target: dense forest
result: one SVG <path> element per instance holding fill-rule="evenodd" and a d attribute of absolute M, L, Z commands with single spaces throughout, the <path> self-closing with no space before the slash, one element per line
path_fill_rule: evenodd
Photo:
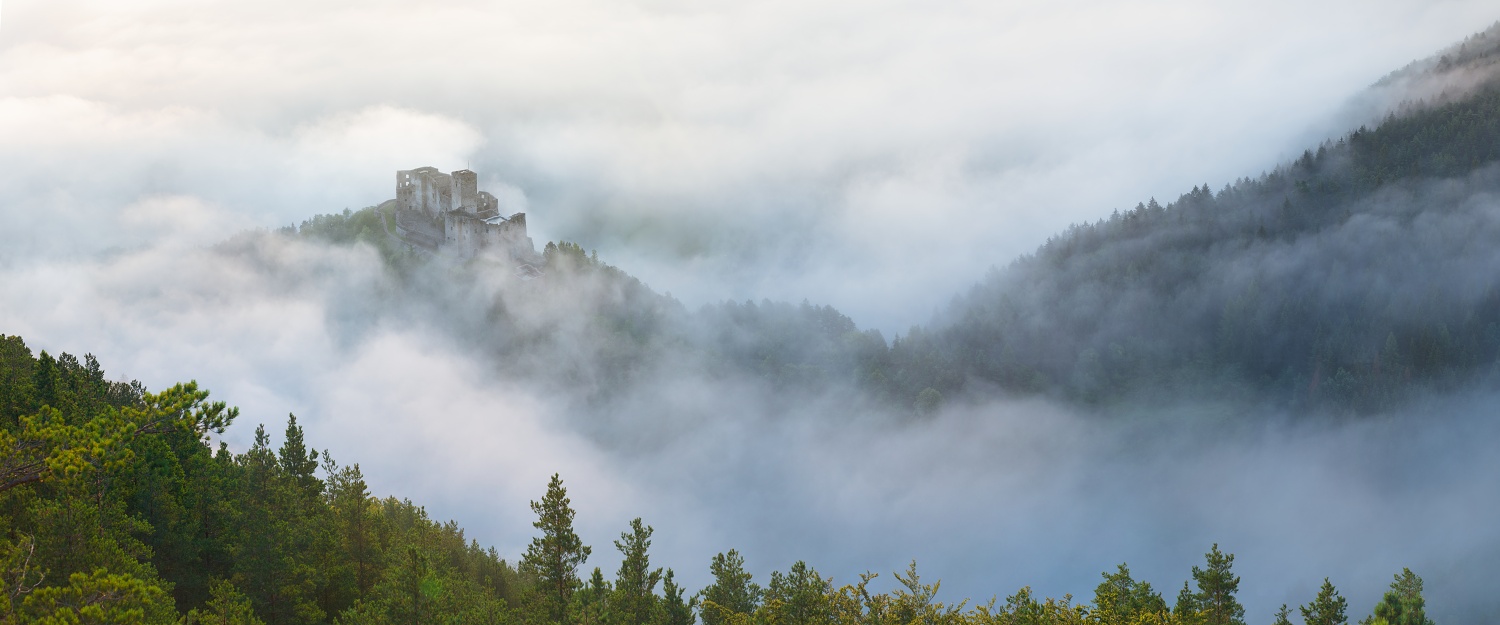
<path fill-rule="evenodd" d="M 262 426 L 253 445 L 241 454 L 209 442 L 240 415 L 192 382 L 152 393 L 138 383 L 111 382 L 95 358 L 32 352 L 20 337 L 2 336 L 0 344 L 0 617 L 5 623 L 214 624 L 420 624 L 763 625 L 1239 624 L 1245 622 L 1233 556 L 1214 544 L 1171 601 L 1148 582 L 1134 579 L 1126 563 L 1103 574 L 1090 602 L 1036 597 L 1027 587 L 980 603 L 938 601 L 939 583 L 924 583 L 913 564 L 879 592 L 872 572 L 839 584 L 802 561 L 771 574 L 763 587 L 754 580 L 737 550 L 721 552 L 706 562 L 713 583 L 698 591 L 683 588 L 672 571 L 651 562 L 652 527 L 636 518 L 614 543 L 622 561 L 612 578 L 586 566 L 592 551 L 573 530 L 574 512 L 562 481 L 556 474 L 533 504 L 536 536 L 516 563 L 469 539 L 455 522 L 435 522 L 414 502 L 370 495 L 357 464 L 342 465 L 311 447 L 292 416 L 276 449 Z M 1404 569 L 1361 624 L 1429 625 L 1420 577 Z M 1299 609 L 1282 606 L 1274 623 L 1287 625 L 1295 612 L 1308 625 L 1348 624 L 1351 607 L 1327 579 Z"/>

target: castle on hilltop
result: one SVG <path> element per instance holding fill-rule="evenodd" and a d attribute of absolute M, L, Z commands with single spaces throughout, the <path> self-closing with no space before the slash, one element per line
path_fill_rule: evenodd
<path fill-rule="evenodd" d="M 523 265 L 532 263 L 537 256 L 533 241 L 527 234 L 524 212 L 502 217 L 497 197 L 478 189 L 476 172 L 465 169 L 446 174 L 433 167 L 420 167 L 412 170 L 399 170 L 396 175 L 396 216 L 397 234 L 408 243 L 430 250 L 457 254 L 468 259 L 482 254 Z"/>

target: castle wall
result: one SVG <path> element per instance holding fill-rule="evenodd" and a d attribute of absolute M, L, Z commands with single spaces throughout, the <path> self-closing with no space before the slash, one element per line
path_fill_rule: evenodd
<path fill-rule="evenodd" d="M 455 251 L 463 256 L 468 257 L 485 254 L 517 260 L 528 259 L 535 254 L 534 244 L 527 235 L 524 214 L 518 213 L 508 218 L 481 219 L 462 212 L 455 211 L 444 214 L 444 247 Z"/>
<path fill-rule="evenodd" d="M 472 214 L 477 213 L 478 205 L 477 175 L 471 170 L 459 170 L 451 173 L 452 185 L 452 209 Z"/>
<path fill-rule="evenodd" d="M 431 251 L 438 251 L 444 242 L 444 232 L 442 223 L 432 221 L 420 212 L 407 210 L 398 210 L 395 215 L 396 227 L 396 233 L 401 239 L 413 245 Z"/>
<path fill-rule="evenodd" d="M 437 218 L 443 211 L 451 210 L 454 191 L 452 177 L 432 167 L 422 167 L 412 170 L 402 170 L 397 172 L 397 193 L 398 207 L 405 210 L 421 212 L 432 218 Z"/>
<path fill-rule="evenodd" d="M 498 202 L 497 198 L 488 192 L 480 191 L 478 194 L 478 205 L 477 214 L 483 216 L 498 215 Z"/>
<path fill-rule="evenodd" d="M 477 190 L 477 174 L 466 169 L 445 174 L 433 167 L 397 171 L 397 231 L 406 240 L 422 247 L 437 248 L 471 258 L 481 254 L 528 263 L 536 256 L 533 240 L 527 235 L 525 213 L 517 213 L 507 218 L 499 216 L 499 200 L 490 193 Z"/>

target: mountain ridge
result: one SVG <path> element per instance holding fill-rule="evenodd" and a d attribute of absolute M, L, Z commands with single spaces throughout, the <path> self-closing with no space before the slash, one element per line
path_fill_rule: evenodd
<path fill-rule="evenodd" d="M 543 314 L 525 313 L 525 297 L 548 298 L 545 287 L 491 286 L 479 300 L 436 305 L 486 307 L 486 323 L 464 327 L 506 363 L 538 346 L 566 372 L 552 382 L 576 390 L 583 381 L 588 404 L 607 405 L 666 361 L 683 361 L 709 376 L 747 373 L 775 390 L 817 394 L 848 386 L 858 390 L 857 409 L 929 414 L 946 400 L 974 394 L 1043 394 L 1091 406 L 1127 398 L 1247 395 L 1296 412 L 1381 412 L 1425 391 L 1494 378 L 1500 351 L 1500 285 L 1482 281 L 1500 261 L 1485 251 L 1478 234 L 1499 228 L 1485 211 L 1500 187 L 1493 165 L 1500 160 L 1500 34 L 1499 23 L 1450 48 L 1391 73 L 1370 88 L 1388 103 L 1380 122 L 1329 139 L 1256 178 L 1242 178 L 1213 192 L 1206 183 L 1163 205 L 1153 199 L 1091 223 L 1075 224 L 961 292 L 933 320 L 889 340 L 828 306 L 724 301 L 691 310 L 568 242 L 548 244 L 543 281 L 589 292 L 575 308 L 554 301 Z M 301 233 L 334 242 L 372 242 L 401 273 L 414 271 L 415 257 L 371 230 L 373 208 L 352 215 L 323 217 L 304 224 Z M 530 375 L 547 367 L 521 366 L 509 370 Z M 565 326 L 585 334 L 568 338 L 557 333 Z"/>

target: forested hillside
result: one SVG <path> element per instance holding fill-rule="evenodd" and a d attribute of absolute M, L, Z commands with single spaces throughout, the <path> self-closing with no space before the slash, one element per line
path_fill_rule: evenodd
<path fill-rule="evenodd" d="M 987 279 L 951 306 L 939 323 L 908 335 L 894 352 L 897 370 L 922 372 L 930 379 L 908 384 L 906 394 L 928 385 L 948 393 L 977 380 L 1011 390 L 1048 392 L 1089 402 L 1147 393 L 1214 395 L 1236 390 L 1281 406 L 1370 412 L 1389 408 L 1413 392 L 1495 379 L 1500 363 L 1500 253 L 1493 244 L 1500 232 L 1500 89 L 1495 72 L 1500 55 L 1500 34 L 1493 29 L 1424 67 L 1429 74 L 1475 77 L 1460 94 L 1442 93 L 1435 103 L 1410 101 L 1373 128 L 1361 127 L 1253 180 L 1246 178 L 1215 191 L 1205 184 L 1164 205 L 1153 199 L 1099 221 L 1076 225 Z"/>
<path fill-rule="evenodd" d="M 453 624 L 704 625 L 794 624 L 905 625 L 913 622 L 960 625 L 1061 624 L 1243 624 L 1233 557 L 1214 545 L 1171 601 L 1123 565 L 1104 573 L 1090 603 L 1035 597 L 1028 588 L 977 603 L 939 601 L 937 583 L 923 583 L 914 564 L 885 583 L 875 573 L 836 582 L 802 561 L 770 575 L 763 588 L 746 569 L 744 556 L 730 549 L 702 563 L 714 581 L 695 593 L 650 559 L 653 528 L 636 518 L 614 543 L 622 562 L 612 578 L 586 566 L 593 551 L 573 530 L 574 512 L 562 480 L 555 475 L 533 507 L 537 535 L 514 566 L 468 538 L 455 522 L 438 523 L 411 501 L 371 496 L 356 464 L 342 465 L 310 447 L 294 417 L 289 418 L 281 444 L 274 448 L 262 426 L 243 454 L 209 442 L 240 415 L 191 382 L 153 393 L 136 383 L 110 382 L 95 358 L 33 354 L 18 336 L 0 337 L 0 622 L 131 624 Z M 1428 625 L 1421 578 L 1402 570 L 1366 622 L 1383 625 Z M 1351 608 L 1327 580 L 1299 610 L 1306 624 L 1346 624 Z M 1284 605 L 1276 623 L 1289 623 Z"/>
<path fill-rule="evenodd" d="M 588 402 L 605 405 L 673 366 L 727 379 L 753 379 L 793 403 L 805 395 L 846 391 L 855 410 L 924 414 L 954 398 L 995 393 L 1043 394 L 1089 404 L 1160 397 L 1238 397 L 1296 412 L 1380 412 L 1426 392 L 1500 379 L 1500 224 L 1500 30 L 1491 29 L 1438 56 L 1399 71 L 1381 83 L 1382 92 L 1424 96 L 1401 101 L 1374 127 L 1360 127 L 1256 178 L 1244 178 L 1215 190 L 1205 183 L 1164 204 L 1153 199 L 1091 223 L 1076 224 L 1028 255 L 992 272 L 933 321 L 888 340 L 828 306 L 724 301 L 692 312 L 571 243 L 548 244 L 544 279 L 525 285 L 501 283 L 479 297 L 434 288 L 422 258 L 381 236 L 379 209 L 319 217 L 285 233 L 336 243 L 374 244 L 402 277 L 409 300 L 428 301 L 456 332 L 478 340 L 513 374 L 549 381 Z M 436 282 L 485 283 L 482 267 L 451 270 Z"/>
<path fill-rule="evenodd" d="M 582 350 L 544 350 L 550 363 L 571 363 L 567 383 L 584 382 L 596 402 L 615 398 L 666 362 L 695 362 L 694 369 L 729 377 L 751 376 L 785 396 L 856 388 L 860 409 L 925 414 L 952 398 L 993 393 L 1043 394 L 1089 404 L 1154 398 L 1237 397 L 1295 412 L 1375 413 L 1423 393 L 1500 380 L 1500 230 L 1500 29 L 1493 28 L 1382 80 L 1373 93 L 1397 99 L 1380 122 L 1325 142 L 1268 173 L 1213 189 L 1205 183 L 1164 204 L 1153 199 L 1094 222 L 1074 225 L 1030 254 L 996 270 L 932 321 L 890 341 L 827 306 L 726 302 L 691 312 L 570 244 L 549 247 L 547 285 L 520 291 L 532 298 L 573 297 L 579 304 L 544 324 L 527 327 L 518 298 L 497 297 L 488 331 L 496 352 L 510 358 L 559 341 L 558 328 L 583 329 Z M 324 233 L 331 222 L 304 224 L 302 233 L 341 241 Z"/>
<path fill-rule="evenodd" d="M 592 404 L 608 404 L 671 366 L 728 379 L 753 379 L 792 403 L 805 395 L 846 391 L 858 410 L 926 414 L 949 399 L 995 392 L 1043 394 L 1092 405 L 1131 399 L 1237 396 L 1297 412 L 1380 412 L 1423 392 L 1500 380 L 1500 221 L 1500 33 L 1492 29 L 1440 57 L 1393 74 L 1387 84 L 1458 85 L 1427 100 L 1406 100 L 1374 127 L 1360 127 L 1254 179 L 1245 178 L 1215 190 L 1205 183 L 1164 204 L 1154 199 L 1052 237 L 1034 253 L 995 270 L 932 322 L 889 340 L 826 305 L 728 301 L 691 311 L 573 243 L 547 244 L 544 279 L 525 284 L 484 278 L 494 267 L 472 264 L 442 271 L 382 234 L 380 208 L 321 217 L 280 233 L 341 244 L 368 243 L 383 253 L 408 301 L 425 302 L 456 333 L 479 341 L 509 373 L 553 384 Z M 454 283 L 488 285 L 481 295 L 434 286 Z"/>

